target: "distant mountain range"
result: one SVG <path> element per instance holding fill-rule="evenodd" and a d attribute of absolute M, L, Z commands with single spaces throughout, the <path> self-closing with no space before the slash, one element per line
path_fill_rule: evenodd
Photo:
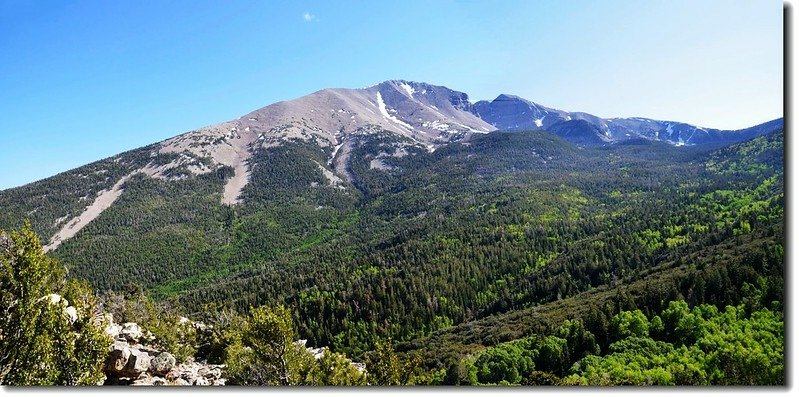
<path fill-rule="evenodd" d="M 746 140 L 771 131 L 783 125 L 783 119 L 779 118 L 750 128 L 732 131 L 705 128 L 675 121 L 664 121 L 638 117 L 628 118 L 601 118 L 584 112 L 569 112 L 546 107 L 516 96 L 502 94 L 492 101 L 480 101 L 474 104 L 473 110 L 476 115 L 496 128 L 505 131 L 545 130 L 554 133 L 566 139 L 577 143 L 598 144 L 637 138 L 663 141 L 677 146 L 718 143 L 727 144 Z"/>

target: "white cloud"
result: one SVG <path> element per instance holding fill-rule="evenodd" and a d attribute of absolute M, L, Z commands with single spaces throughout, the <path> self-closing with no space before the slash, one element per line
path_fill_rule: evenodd
<path fill-rule="evenodd" d="M 316 17 L 317 16 L 306 11 L 303 15 L 303 19 L 307 22 L 317 21 L 319 19 Z"/>

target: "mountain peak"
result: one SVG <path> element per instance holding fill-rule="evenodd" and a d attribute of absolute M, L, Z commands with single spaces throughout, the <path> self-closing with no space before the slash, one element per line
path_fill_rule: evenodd
<path fill-rule="evenodd" d="M 519 101 L 527 103 L 531 102 L 521 97 L 515 95 L 505 94 L 500 94 L 491 102 L 514 101 Z"/>
<path fill-rule="evenodd" d="M 167 140 L 161 144 L 160 153 L 189 153 L 196 158 L 210 157 L 214 164 L 229 166 L 234 169 L 234 177 L 228 180 L 224 202 L 228 204 L 236 204 L 243 187 L 248 183 L 250 172 L 249 160 L 258 149 L 279 146 L 291 141 L 310 143 L 330 149 L 335 157 L 339 148 L 351 141 L 352 136 L 381 131 L 397 134 L 424 148 L 431 149 L 454 140 L 462 139 L 472 133 L 486 133 L 495 129 L 474 114 L 466 94 L 445 87 L 404 80 L 388 80 L 373 86 L 360 89 L 324 89 L 302 97 L 269 105 L 230 122 L 204 128 Z M 346 172 L 340 171 L 340 177 L 346 178 Z M 334 163 L 332 157 L 327 163 Z"/>

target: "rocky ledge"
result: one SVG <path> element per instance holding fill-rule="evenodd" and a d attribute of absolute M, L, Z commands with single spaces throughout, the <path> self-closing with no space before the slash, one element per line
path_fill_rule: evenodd
<path fill-rule="evenodd" d="M 215 365 L 202 362 L 196 362 L 191 358 L 180 364 L 171 353 L 159 350 L 148 345 L 146 341 L 151 340 L 151 335 L 143 330 L 135 323 L 127 323 L 120 325 L 112 324 L 107 327 L 106 332 L 116 339 L 110 347 L 103 369 L 106 376 L 104 385 L 181 386 L 196 386 L 225 385 L 226 379 L 222 377 L 224 365 Z"/>

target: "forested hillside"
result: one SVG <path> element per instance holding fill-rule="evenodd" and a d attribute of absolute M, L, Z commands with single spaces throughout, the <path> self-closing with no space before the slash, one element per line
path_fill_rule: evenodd
<path fill-rule="evenodd" d="M 237 206 L 221 205 L 219 196 L 230 169 L 169 181 L 134 174 L 117 202 L 52 254 L 70 266 L 70 274 L 90 281 L 97 291 L 123 291 L 139 285 L 155 300 L 176 302 L 191 317 L 205 314 L 211 305 L 245 313 L 252 307 L 286 305 L 301 338 L 361 360 L 383 340 L 392 340 L 400 351 L 420 353 L 428 370 L 440 371 L 442 383 L 603 384 L 783 384 L 784 220 L 784 133 L 781 129 L 749 141 L 716 150 L 703 147 L 676 147 L 656 141 L 634 140 L 599 147 L 574 145 L 546 132 L 491 133 L 443 146 L 430 153 L 395 134 L 379 133 L 353 136 L 347 180 L 331 174 L 330 150 L 300 141 L 258 150 L 250 160 L 254 170 Z M 0 203 L 16 203 L 39 197 L 51 203 L 109 188 L 106 178 L 85 186 L 66 182 L 77 179 L 75 172 L 0 195 Z M 53 234 L 55 213 L 25 213 L 23 205 L 2 204 L 1 228 L 12 228 L 28 216 L 39 233 Z M 120 176 L 147 151 L 109 162 Z M 93 178 L 90 165 L 76 174 Z"/>

